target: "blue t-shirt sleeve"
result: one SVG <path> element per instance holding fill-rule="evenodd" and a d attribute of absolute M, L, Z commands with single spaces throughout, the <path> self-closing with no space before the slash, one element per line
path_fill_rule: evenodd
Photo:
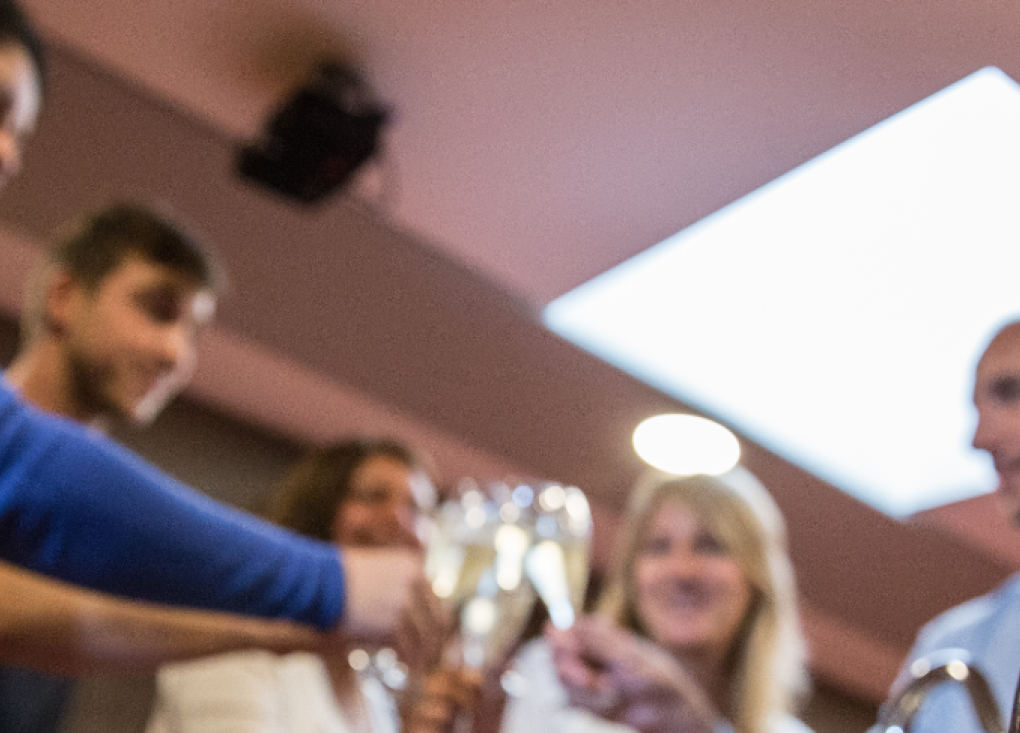
<path fill-rule="evenodd" d="M 25 405 L 0 381 L 0 558 L 41 573 L 105 592 L 143 600 L 299 621 L 330 629 L 339 619 L 343 603 L 343 573 L 336 547 L 301 537 L 217 502 L 177 482 L 103 436 Z"/>

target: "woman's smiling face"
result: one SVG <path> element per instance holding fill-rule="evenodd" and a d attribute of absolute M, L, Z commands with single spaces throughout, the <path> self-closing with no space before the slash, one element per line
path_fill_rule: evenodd
<path fill-rule="evenodd" d="M 652 640 L 678 657 L 694 655 L 708 658 L 720 664 L 725 662 L 752 605 L 754 593 L 751 584 L 735 558 L 689 507 L 677 500 L 665 500 L 653 513 L 638 545 L 634 563 L 637 615 Z"/>

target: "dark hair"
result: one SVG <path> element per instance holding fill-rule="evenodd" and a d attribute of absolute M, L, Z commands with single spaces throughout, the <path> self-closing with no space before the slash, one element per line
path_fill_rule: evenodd
<path fill-rule="evenodd" d="M 421 459 L 407 446 L 390 438 L 373 439 L 360 438 L 347 440 L 313 450 L 297 463 L 273 494 L 266 515 L 271 521 L 309 537 L 325 541 L 333 541 L 333 521 L 338 509 L 350 493 L 352 476 L 361 464 L 371 457 L 382 456 L 392 458 L 413 469 L 423 468 Z"/>
<path fill-rule="evenodd" d="M 37 71 L 41 93 L 45 94 L 46 80 L 46 56 L 42 41 L 25 11 L 17 4 L 9 0 L 0 0 L 0 45 L 8 43 L 15 43 L 23 47 L 29 55 Z"/>
<path fill-rule="evenodd" d="M 56 240 L 50 252 L 49 264 L 66 269 L 87 287 L 93 289 L 99 286 L 104 277 L 117 268 L 128 254 L 137 254 L 147 261 L 182 272 L 203 286 L 218 291 L 224 286 L 224 273 L 219 263 L 205 245 L 176 222 L 148 208 L 130 203 L 117 203 L 101 210 L 83 220 Z"/>

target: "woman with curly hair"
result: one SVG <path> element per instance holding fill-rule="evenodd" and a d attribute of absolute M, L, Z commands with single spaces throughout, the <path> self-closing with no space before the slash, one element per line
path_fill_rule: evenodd
<path fill-rule="evenodd" d="M 156 704 L 148 728 L 149 733 L 180 733 L 227 729 L 239 733 L 396 733 L 437 733 L 452 728 L 455 712 L 471 703 L 476 685 L 468 675 L 439 668 L 442 650 L 450 630 L 437 598 L 424 583 L 417 588 L 414 602 L 408 605 L 393 638 L 388 639 L 407 668 L 408 684 L 399 701 L 375 676 L 359 676 L 343 654 L 327 658 L 304 652 L 281 655 L 264 649 L 237 652 L 164 668 L 158 675 Z M 292 469 L 270 499 L 268 519 L 303 536 L 334 543 L 342 548 L 405 547 L 421 551 L 424 514 L 435 502 L 435 488 L 421 459 L 404 444 L 388 439 L 351 439 L 312 451 Z M 352 640 L 351 651 L 361 645 L 378 645 L 378 639 Z"/>

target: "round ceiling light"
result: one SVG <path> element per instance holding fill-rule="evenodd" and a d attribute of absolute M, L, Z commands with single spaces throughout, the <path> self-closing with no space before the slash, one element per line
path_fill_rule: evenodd
<path fill-rule="evenodd" d="M 703 474 L 718 475 L 726 472 L 736 465 L 740 457 L 740 445 L 734 434 L 723 426 L 711 420 L 688 414 L 663 414 L 646 419 L 634 430 L 633 443 L 637 454 L 650 465 L 665 472 L 684 475 Z"/>

